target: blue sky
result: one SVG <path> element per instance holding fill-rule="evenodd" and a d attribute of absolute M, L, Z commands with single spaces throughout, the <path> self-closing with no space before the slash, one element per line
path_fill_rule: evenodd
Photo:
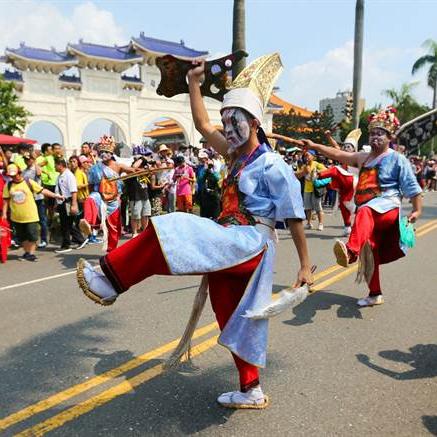
<path fill-rule="evenodd" d="M 81 37 L 88 41 L 112 44 L 127 42 L 129 38 L 143 31 L 149 36 L 176 41 L 183 39 L 188 46 L 218 55 L 230 52 L 232 41 L 232 1 L 227 0 L 60 1 L 28 0 L 6 1 L 1 2 L 0 27 L 0 52 L 6 46 L 17 46 L 21 41 L 38 46 L 64 48 L 67 41 L 74 41 Z M 281 97 L 294 103 L 312 109 L 318 108 L 318 99 L 334 96 L 337 91 L 352 87 L 352 67 L 355 0 L 246 0 L 247 48 L 251 59 L 268 52 L 279 51 L 285 67 L 279 82 Z M 425 53 L 421 45 L 428 37 L 437 40 L 437 0 L 365 0 L 365 28 L 363 94 L 369 105 L 388 102 L 380 93 L 383 89 L 400 87 L 403 82 L 421 81 L 414 92 L 421 102 L 430 104 L 432 92 L 424 83 L 424 75 L 410 76 L 411 68 L 415 59 Z"/>

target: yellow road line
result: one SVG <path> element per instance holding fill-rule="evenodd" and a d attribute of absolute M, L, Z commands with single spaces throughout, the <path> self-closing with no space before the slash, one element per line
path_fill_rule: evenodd
<path fill-rule="evenodd" d="M 72 420 L 84 414 L 89 412 L 99 406 L 106 404 L 115 398 L 130 392 L 136 387 L 160 375 L 164 371 L 163 364 L 159 364 L 117 385 L 106 390 L 101 393 L 78 404 L 38 424 L 23 431 L 15 436 L 26 437 L 30 437 L 41 436 L 52 430 L 57 428 Z M 217 335 L 209 339 L 192 348 L 192 356 L 198 355 L 206 351 L 216 345 L 218 336 Z"/>
<path fill-rule="evenodd" d="M 429 227 L 433 226 L 437 224 L 437 220 L 435 219 L 427 222 L 423 225 L 416 229 L 416 232 L 419 232 Z"/>
<path fill-rule="evenodd" d="M 23 409 L 1 420 L 0 421 L 0 431 L 12 425 L 59 404 L 68 399 L 84 392 L 139 366 L 149 360 L 158 357 L 171 350 L 178 344 L 179 338 L 150 352 L 146 353 L 127 362 L 120 366 L 95 377 L 83 383 L 78 384 L 37 403 Z M 357 265 L 355 265 L 312 287 L 312 291 L 319 291 L 332 284 L 354 273 L 357 269 Z M 195 331 L 193 338 L 197 338 L 206 334 L 218 328 L 217 323 L 215 322 Z M 422 226 L 418 228 L 419 236 L 437 228 L 437 220 L 434 220 Z M 313 276 L 315 280 L 326 276 L 342 268 L 337 265 L 333 265 Z M 158 367 L 163 366 L 159 365 L 136 376 L 139 376 Z M 156 376 L 162 372 L 162 367 L 158 374 L 150 377 Z M 96 407 L 102 404 L 96 404 Z"/>
<path fill-rule="evenodd" d="M 143 364 L 149 360 L 156 358 L 172 350 L 177 346 L 179 339 L 175 340 L 153 350 L 137 357 L 117 367 L 90 379 L 69 388 L 29 406 L 0 420 L 0 431 L 5 429 L 34 415 L 38 414 L 82 393 L 119 376 Z M 214 322 L 196 330 L 192 339 L 198 338 L 218 328 L 217 322 Z M 317 280 L 343 268 L 341 266 L 333 265 L 315 275 L 313 280 Z"/>
<path fill-rule="evenodd" d="M 424 230 L 422 230 L 418 232 L 416 230 L 416 237 L 420 237 L 436 229 L 437 229 L 437 224 L 433 225 L 435 226 L 428 227 Z"/>
<path fill-rule="evenodd" d="M 0 430 L 3 430 L 18 422 L 22 421 L 36 414 L 40 413 L 88 390 L 117 377 L 128 371 L 134 369 L 150 360 L 163 355 L 168 352 L 172 351 L 177 345 L 180 339 L 175 340 L 126 362 L 118 367 L 112 369 L 86 381 L 78 384 L 47 398 L 27 407 L 0 420 Z M 192 338 L 198 338 L 214 330 L 218 329 L 218 324 L 215 322 L 196 330 Z"/>

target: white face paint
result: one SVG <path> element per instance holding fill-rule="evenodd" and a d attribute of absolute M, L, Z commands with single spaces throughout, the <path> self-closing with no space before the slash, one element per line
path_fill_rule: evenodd
<path fill-rule="evenodd" d="M 99 156 L 103 162 L 106 162 L 111 160 L 113 155 L 112 154 L 111 152 L 103 151 L 99 153 Z"/>
<path fill-rule="evenodd" d="M 225 137 L 228 143 L 231 152 L 245 144 L 248 140 L 250 135 L 250 124 L 248 119 L 245 113 L 241 109 L 237 108 L 228 108 L 222 111 L 222 122 L 223 124 Z"/>

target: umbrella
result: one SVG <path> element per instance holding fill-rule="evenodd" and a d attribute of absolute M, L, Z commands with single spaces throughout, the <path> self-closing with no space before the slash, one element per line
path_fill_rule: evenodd
<path fill-rule="evenodd" d="M 28 144 L 33 144 L 37 142 L 37 141 L 32 139 L 22 138 L 14 136 L 4 134 L 0 134 L 0 145 L 5 144 L 3 145 L 8 145 L 23 144 L 21 143 Z"/>

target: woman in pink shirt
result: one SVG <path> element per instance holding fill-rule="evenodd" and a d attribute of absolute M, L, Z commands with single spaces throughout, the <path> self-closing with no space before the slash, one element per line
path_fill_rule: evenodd
<path fill-rule="evenodd" d="M 192 196 L 192 185 L 195 181 L 195 175 L 193 170 L 190 166 L 186 164 L 183 156 L 177 156 L 175 159 L 176 168 L 172 179 L 176 182 L 176 200 L 177 210 L 183 212 L 192 212 L 193 205 Z"/>

